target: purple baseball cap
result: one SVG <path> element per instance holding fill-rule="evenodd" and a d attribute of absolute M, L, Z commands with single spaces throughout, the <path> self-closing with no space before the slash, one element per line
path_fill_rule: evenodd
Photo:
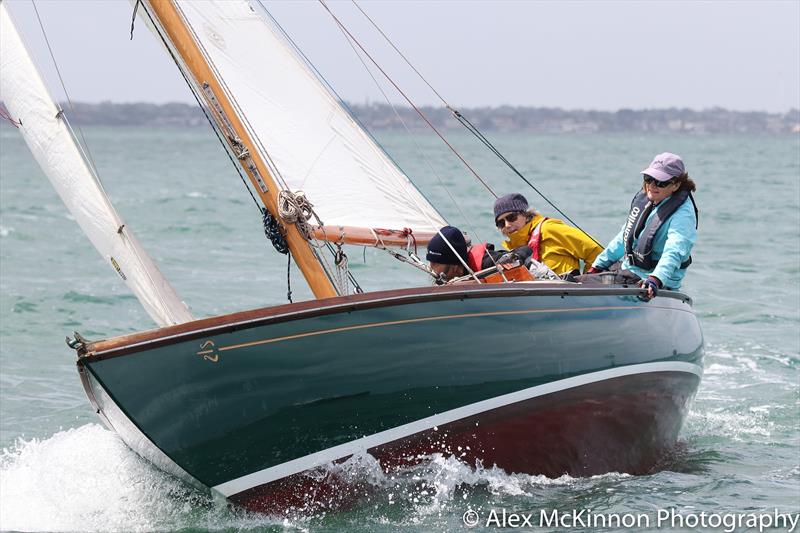
<path fill-rule="evenodd" d="M 669 152 L 665 152 L 656 156 L 650 164 L 648 168 L 644 169 L 641 173 L 652 177 L 659 181 L 663 182 L 679 176 L 685 173 L 685 169 L 684 164 L 680 156 Z"/>

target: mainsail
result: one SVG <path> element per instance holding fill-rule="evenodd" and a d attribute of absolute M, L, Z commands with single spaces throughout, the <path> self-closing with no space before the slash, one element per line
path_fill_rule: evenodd
<path fill-rule="evenodd" d="M 250 3 L 243 0 L 195 2 L 179 0 L 141 0 L 141 14 L 160 37 L 204 107 L 230 154 L 238 160 L 267 210 L 281 223 L 289 252 L 317 298 L 339 295 L 328 264 L 324 264 L 316 240 L 376 245 L 427 241 L 445 221 L 407 178 L 347 112 L 272 25 Z M 294 202 L 300 193 L 313 205 L 313 213 Z M 304 213 L 301 221 L 289 215 L 292 210 Z"/>
<path fill-rule="evenodd" d="M 52 100 L 8 13 L 5 2 L 0 2 L 0 97 L 12 117 L 20 123 L 19 128 L 30 150 L 66 206 L 97 250 L 125 282 L 141 303 L 146 311 L 160 327 L 194 320 L 187 308 L 117 213 L 83 157 L 60 110 Z"/>
<path fill-rule="evenodd" d="M 302 190 L 313 204 L 315 212 L 326 226 L 347 226 L 365 228 L 409 229 L 416 233 L 434 232 L 446 224 L 443 218 L 385 153 L 348 113 L 285 39 L 255 6 L 244 0 L 198 2 L 178 0 L 174 4 L 240 115 L 273 175 L 285 190 Z"/>

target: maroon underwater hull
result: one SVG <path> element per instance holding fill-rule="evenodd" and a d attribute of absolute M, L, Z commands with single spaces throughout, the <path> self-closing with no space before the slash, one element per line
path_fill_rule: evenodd
<path fill-rule="evenodd" d="M 366 450 L 379 461 L 385 473 L 417 464 L 431 453 L 454 455 L 467 464 L 474 465 L 478 462 L 485 467 L 497 466 L 508 472 L 532 472 L 553 478 L 565 475 L 581 477 L 617 471 L 637 475 L 649 473 L 675 444 L 684 417 L 699 383 L 699 375 L 666 371 L 624 376 L 578 386 L 493 409 Z M 290 509 L 329 510 L 352 506 L 370 490 L 368 486 L 329 472 L 306 471 L 247 490 L 228 498 L 237 505 L 252 511 L 281 514 Z"/>

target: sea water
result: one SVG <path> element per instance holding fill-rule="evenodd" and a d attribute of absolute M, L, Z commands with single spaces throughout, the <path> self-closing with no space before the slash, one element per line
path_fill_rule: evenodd
<path fill-rule="evenodd" d="M 692 296 L 706 338 L 705 375 L 674 452 L 655 473 L 642 476 L 614 473 L 588 478 L 557 478 L 508 473 L 487 464 L 464 464 L 454 456 L 433 455 L 420 465 L 392 477 L 383 474 L 370 456 L 355 457 L 337 468 L 368 481 L 372 489 L 362 505 L 344 512 L 280 518 L 239 513 L 160 471 L 138 457 L 100 423 L 84 395 L 75 368 L 75 353 L 63 342 L 74 330 L 93 340 L 154 327 L 116 275 L 95 253 L 36 165 L 17 131 L 7 124 L 0 129 L 0 471 L 0 530 L 134 531 L 193 530 L 362 531 L 453 531 L 478 516 L 477 531 L 496 531 L 501 517 L 532 530 L 593 529 L 587 517 L 611 518 L 609 529 L 624 529 L 630 522 L 613 522 L 613 516 L 651 519 L 649 525 L 638 521 L 632 529 L 663 527 L 702 529 L 699 516 L 769 515 L 800 510 L 800 136 L 574 135 L 490 134 L 495 143 L 533 184 L 574 221 L 604 244 L 619 230 L 641 178 L 638 172 L 660 151 L 682 154 L 698 189 L 700 233 L 683 290 Z M 84 128 L 83 132 L 105 188 L 126 221 L 198 318 L 286 302 L 287 262 L 264 237 L 259 212 L 215 137 L 205 130 Z M 445 217 L 480 241 L 500 242 L 491 216 L 492 195 L 432 137 L 383 133 L 380 141 Z M 350 268 L 364 291 L 429 284 L 424 274 L 373 249 L 348 248 Z M 464 133 L 451 138 L 496 194 L 520 191 L 547 216 L 563 216 Z M 311 297 L 295 267 L 288 273 L 294 301 Z M 662 512 L 677 514 L 684 522 L 656 522 Z M 568 522 L 541 522 L 542 511 L 549 520 L 555 511 Z"/>

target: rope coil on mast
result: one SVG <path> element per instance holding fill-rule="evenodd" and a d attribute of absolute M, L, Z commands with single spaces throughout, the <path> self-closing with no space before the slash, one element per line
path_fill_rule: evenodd
<path fill-rule="evenodd" d="M 285 189 L 278 192 L 278 215 L 284 223 L 294 224 L 310 244 L 318 241 L 317 240 L 308 221 L 313 217 L 320 228 L 325 225 L 313 208 L 313 204 L 308 199 L 303 191 L 290 191 Z M 340 241 L 335 243 L 335 249 L 328 241 L 319 247 L 325 246 L 333 256 L 333 264 L 335 272 L 331 271 L 331 275 L 336 277 L 332 280 L 342 294 L 348 294 L 351 284 L 357 294 L 364 292 L 353 275 L 349 270 L 349 261 Z M 324 256 L 320 256 L 323 261 L 327 266 Z M 339 239 L 344 239 L 342 233 Z"/>
<path fill-rule="evenodd" d="M 313 204 L 309 201 L 304 192 L 300 191 L 292 192 L 288 190 L 281 190 L 278 195 L 278 215 L 285 223 L 296 224 L 298 228 L 305 237 L 310 240 L 311 236 L 311 231 L 307 222 L 313 215 L 318 221 L 319 219 L 313 209 Z"/>

